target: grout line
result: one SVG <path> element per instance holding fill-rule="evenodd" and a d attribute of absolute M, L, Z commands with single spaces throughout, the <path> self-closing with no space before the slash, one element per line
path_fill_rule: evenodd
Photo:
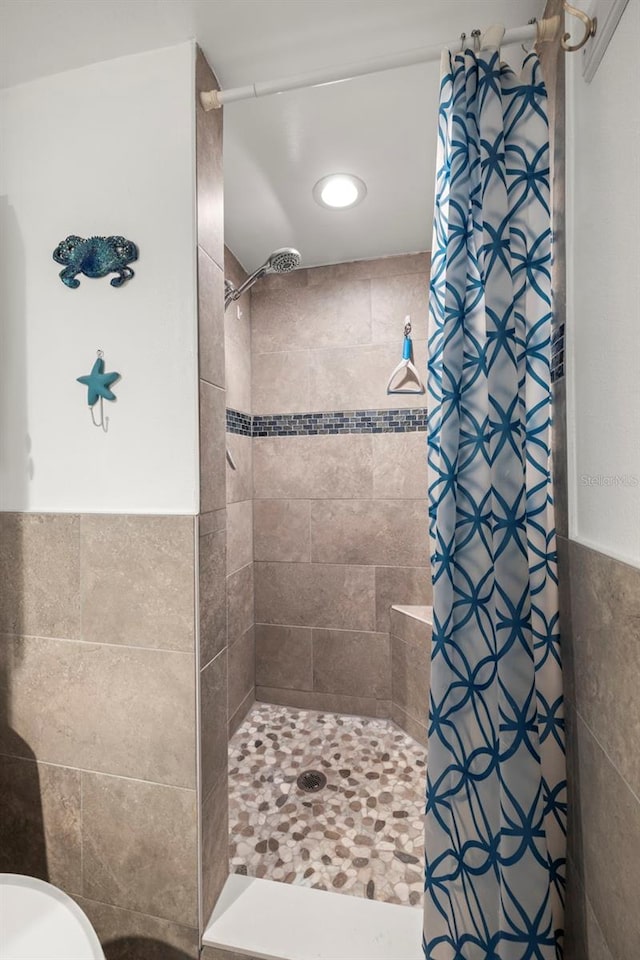
<path fill-rule="evenodd" d="M 167 923 L 198 934 L 198 928 L 195 926 L 190 926 L 179 921 L 132 909 L 128 907 L 124 907 L 110 903 L 104 900 L 98 900 L 92 897 L 77 894 L 72 896 L 72 900 L 78 898 L 89 903 L 93 903 L 139 916 L 156 920 L 162 923 Z"/>
<path fill-rule="evenodd" d="M 629 783 L 627 779 L 591 727 L 575 704 L 574 705 L 574 710 L 595 742 L 602 752 L 609 763 L 614 769 L 625 785 L 634 799 L 640 804 L 640 797 Z M 578 754 L 578 764 L 580 758 Z"/>
<path fill-rule="evenodd" d="M 67 763 L 61 763 L 53 761 L 29 757 L 25 757 L 0 751 L 0 756 L 10 759 L 66 770 L 71 770 L 86 775 L 91 775 L 139 783 L 171 789 L 181 790 L 190 793 L 196 794 L 196 790 L 195 786 L 186 786 L 179 784 L 149 780 L 109 772 L 77 767 Z"/>
<path fill-rule="evenodd" d="M 12 633 L 11 632 L 0 633 L 0 637 L 10 637 L 18 639 L 33 640 L 41 640 L 66 643 L 74 643 L 88 647 L 92 646 L 105 647 L 116 649 L 142 651 L 166 654 L 174 654 L 184 656 L 194 656 L 194 651 L 177 650 L 170 648 L 152 647 L 140 645 L 119 643 L 104 641 L 85 640 L 81 639 L 49 636 L 36 634 Z"/>
<path fill-rule="evenodd" d="M 171 653 L 176 654 L 182 657 L 193 657 L 195 652 L 187 650 L 175 650 L 171 648 L 163 647 L 147 647 L 139 646 L 133 643 L 111 643 L 107 640 L 81 640 L 71 637 L 55 637 L 41 636 L 40 634 L 24 633 L 0 633 L 0 637 L 12 637 L 18 640 L 50 640 L 54 643 L 75 643 L 80 644 L 85 647 L 109 647 L 114 650 L 142 650 L 148 653 Z"/>

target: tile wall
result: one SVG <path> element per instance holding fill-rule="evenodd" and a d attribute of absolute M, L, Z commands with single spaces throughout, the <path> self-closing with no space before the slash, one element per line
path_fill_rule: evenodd
<path fill-rule="evenodd" d="M 426 747 L 427 741 L 427 721 L 429 705 L 431 642 L 432 626 L 425 615 L 427 611 L 393 607 L 390 614 L 391 673 L 392 681 L 392 699 L 391 718 L 414 739 Z"/>
<path fill-rule="evenodd" d="M 391 653 L 388 612 L 392 603 L 428 604 L 431 590 L 428 562 L 424 396 L 386 395 L 386 383 L 401 356 L 404 316 L 411 314 L 416 366 L 425 376 L 429 256 L 421 254 L 301 270 L 263 279 L 252 291 L 252 360 L 256 690 L 258 700 L 375 716 L 391 716 Z"/>
<path fill-rule="evenodd" d="M 229 666 L 229 691 L 228 714 L 229 736 L 236 730 L 255 699 L 254 564 L 253 519 L 253 448 L 249 429 L 241 432 L 231 423 L 227 424 L 226 442 L 233 465 L 227 459 L 227 530 L 228 542 L 227 565 Z M 240 300 L 230 304 L 225 313 L 225 342 L 228 419 L 250 423 L 252 410 L 251 389 L 251 296 L 248 292 Z M 247 275 L 231 252 L 225 249 L 225 274 L 237 288 Z"/>
<path fill-rule="evenodd" d="M 197 956 L 198 933 L 194 595 L 193 563 L 195 534 L 193 517 L 33 514 L 0 513 L 0 627 L 2 646 L 0 673 L 0 872 L 26 873 L 46 879 L 76 898 L 96 925 L 110 960 L 127 940 L 130 957 L 143 956 L 148 943 L 176 944 L 185 958 Z"/>

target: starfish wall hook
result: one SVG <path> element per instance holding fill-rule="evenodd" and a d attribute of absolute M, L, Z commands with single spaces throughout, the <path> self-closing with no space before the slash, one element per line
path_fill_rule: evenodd
<path fill-rule="evenodd" d="M 120 379 L 120 374 L 116 372 L 104 372 L 104 366 L 103 351 L 99 349 L 97 353 L 97 358 L 89 374 L 78 377 L 76 381 L 87 387 L 87 401 L 91 411 L 92 423 L 107 432 L 108 428 L 109 418 L 103 415 L 103 400 L 115 401 L 117 398 L 110 388 L 113 383 Z M 98 401 L 100 408 L 100 416 L 97 422 L 95 418 L 93 408 Z"/>

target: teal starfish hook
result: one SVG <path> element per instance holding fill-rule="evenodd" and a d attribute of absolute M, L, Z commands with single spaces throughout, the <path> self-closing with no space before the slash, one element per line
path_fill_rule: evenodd
<path fill-rule="evenodd" d="M 116 372 L 104 373 L 104 362 L 101 351 L 100 351 L 97 359 L 94 364 L 90 374 L 76 378 L 78 382 L 88 387 L 88 405 L 92 408 L 100 398 L 106 399 L 111 401 L 116 400 L 116 395 L 108 388 L 120 378 L 120 374 Z"/>

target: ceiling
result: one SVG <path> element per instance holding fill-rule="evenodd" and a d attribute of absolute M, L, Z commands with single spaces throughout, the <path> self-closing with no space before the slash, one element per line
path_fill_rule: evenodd
<path fill-rule="evenodd" d="M 225 110 L 225 234 L 228 245 L 247 269 L 255 268 L 278 246 L 298 246 L 306 266 L 424 250 L 430 247 L 435 167 L 438 63 L 398 69 L 348 82 L 229 105 Z M 0 87 L 196 37 L 224 88 L 277 78 L 452 40 L 463 31 L 500 22 L 509 29 L 543 13 L 544 0 L 0 0 Z M 351 210 L 327 210 L 314 202 L 311 190 L 318 179 L 333 172 L 352 172 L 367 182 L 367 199 Z M 522 54 L 519 49 L 503 51 L 506 60 L 519 65 Z"/>

